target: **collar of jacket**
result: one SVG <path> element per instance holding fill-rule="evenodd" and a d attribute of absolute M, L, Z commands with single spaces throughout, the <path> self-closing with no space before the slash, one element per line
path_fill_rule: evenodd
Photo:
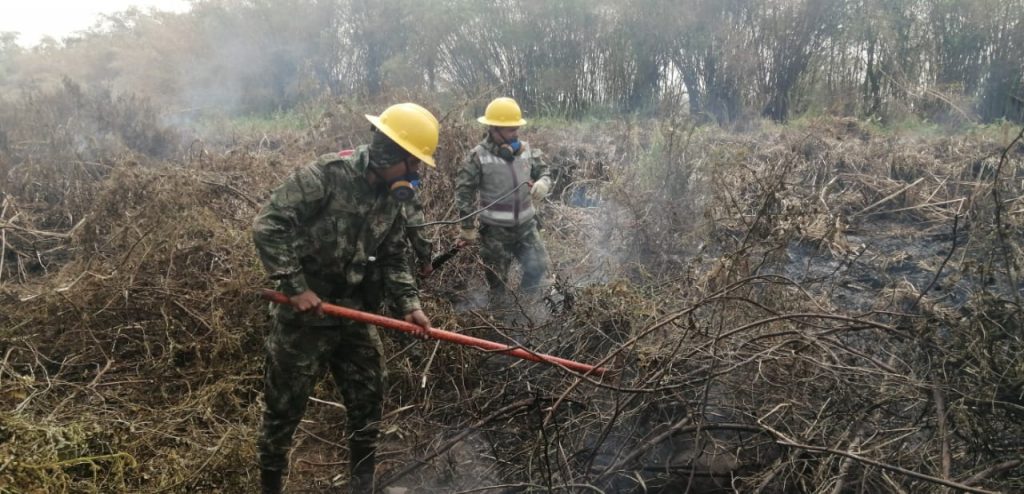
<path fill-rule="evenodd" d="M 491 136 L 489 131 L 488 133 L 480 144 L 483 148 L 493 155 L 498 156 L 498 152 L 500 145 L 494 141 Z"/>
<path fill-rule="evenodd" d="M 352 156 L 350 158 L 353 168 L 364 177 L 369 167 L 370 160 L 369 151 L 369 145 L 360 145 L 355 150 Z"/>
<path fill-rule="evenodd" d="M 370 196 L 378 196 L 383 192 L 372 183 L 367 175 L 370 165 L 370 160 L 369 145 L 361 145 L 356 147 L 355 151 L 349 158 L 352 167 L 362 179 L 362 183 L 365 184 L 364 193 Z M 383 193 L 386 194 L 386 187 Z"/>

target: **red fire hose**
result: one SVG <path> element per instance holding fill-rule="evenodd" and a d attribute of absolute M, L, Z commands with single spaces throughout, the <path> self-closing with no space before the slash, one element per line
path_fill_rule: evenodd
<path fill-rule="evenodd" d="M 511 346 L 434 328 L 426 328 L 426 333 L 429 338 L 447 341 L 467 346 L 512 356 L 527 360 L 546 363 L 567 368 L 580 373 L 602 375 L 607 372 L 606 368 L 593 366 L 553 356 L 531 352 L 519 347 Z M 414 334 L 422 334 L 424 328 L 415 324 L 374 314 L 347 308 L 327 303 L 323 303 L 321 307 L 325 314 Z M 290 305 L 290 300 L 285 294 L 264 288 L 261 293 L 263 298 L 282 305 Z"/>

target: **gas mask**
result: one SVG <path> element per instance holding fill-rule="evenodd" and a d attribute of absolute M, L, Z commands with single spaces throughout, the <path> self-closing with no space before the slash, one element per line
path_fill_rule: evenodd
<path fill-rule="evenodd" d="M 521 143 L 518 139 L 514 139 L 501 144 L 498 148 L 497 153 L 499 157 L 508 162 L 514 161 L 521 148 Z"/>
<path fill-rule="evenodd" d="M 419 173 L 415 171 L 411 171 L 409 166 L 406 162 L 404 174 L 390 179 L 386 179 L 377 168 L 372 168 L 372 172 L 377 176 L 381 183 L 380 187 L 382 191 L 386 190 L 389 195 L 396 200 L 402 202 L 409 201 L 414 197 L 416 190 L 420 187 L 421 181 Z"/>
<path fill-rule="evenodd" d="M 411 200 L 415 195 L 416 191 L 420 186 L 421 182 L 419 174 L 415 172 L 408 172 L 404 175 L 388 181 L 387 185 L 388 191 L 392 198 L 400 202 L 405 202 Z"/>

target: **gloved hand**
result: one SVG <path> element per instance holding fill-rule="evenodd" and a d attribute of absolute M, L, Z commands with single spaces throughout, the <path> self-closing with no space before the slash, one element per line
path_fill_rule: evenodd
<path fill-rule="evenodd" d="M 544 199 L 547 196 L 551 186 L 551 182 L 549 177 L 545 176 L 534 183 L 531 190 L 531 196 L 534 202 Z"/>
<path fill-rule="evenodd" d="M 478 230 L 474 228 L 462 228 L 460 231 L 459 237 L 456 242 L 456 246 L 461 247 L 474 243 L 478 240 Z"/>

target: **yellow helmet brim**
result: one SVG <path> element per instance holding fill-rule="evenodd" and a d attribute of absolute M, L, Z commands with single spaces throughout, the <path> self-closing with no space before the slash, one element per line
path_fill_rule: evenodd
<path fill-rule="evenodd" d="M 500 121 L 488 119 L 485 115 L 477 118 L 478 122 L 485 125 L 499 127 L 517 127 L 521 126 L 526 125 L 527 121 L 521 118 L 515 121 Z"/>

